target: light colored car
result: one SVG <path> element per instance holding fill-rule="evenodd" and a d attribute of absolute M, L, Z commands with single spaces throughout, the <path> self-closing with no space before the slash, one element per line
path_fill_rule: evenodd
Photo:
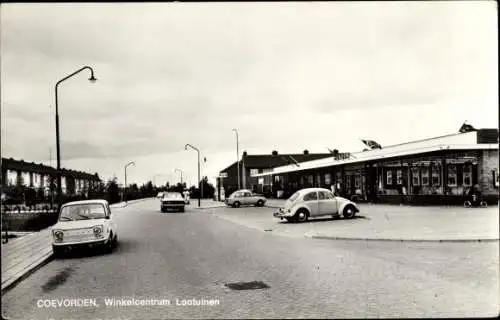
<path fill-rule="evenodd" d="M 357 205 L 353 202 L 347 199 L 333 195 L 330 190 L 321 188 L 307 188 L 295 192 L 285 203 L 284 207 L 279 209 L 279 211 L 274 213 L 274 217 L 286 220 L 292 222 L 304 222 L 311 218 L 326 216 L 331 216 L 336 217 L 341 215 L 345 218 L 351 219 L 360 211 Z"/>
<path fill-rule="evenodd" d="M 238 207 L 242 205 L 249 205 L 262 206 L 266 203 L 267 199 L 262 195 L 254 193 L 251 191 L 246 189 L 242 189 L 232 193 L 229 197 L 225 199 L 226 205 L 234 207 Z"/>
<path fill-rule="evenodd" d="M 159 192 L 156 197 L 156 198 L 161 199 L 163 196 L 164 192 Z"/>
<path fill-rule="evenodd" d="M 53 226 L 51 231 L 52 237 L 52 246 L 55 257 L 59 255 L 68 250 L 86 247 L 103 247 L 110 253 L 116 245 L 118 240 L 118 232 L 117 225 L 108 203 L 106 200 L 85 200 L 66 203 L 61 207 L 57 223 Z"/>
<path fill-rule="evenodd" d="M 175 210 L 183 212 L 185 211 L 185 200 L 180 192 L 165 192 L 162 199 L 161 200 L 161 212 L 165 212 L 169 210 Z"/>

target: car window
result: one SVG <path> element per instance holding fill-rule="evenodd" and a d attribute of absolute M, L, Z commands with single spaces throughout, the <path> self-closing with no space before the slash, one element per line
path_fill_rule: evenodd
<path fill-rule="evenodd" d="M 251 197 L 251 193 L 249 192 L 245 192 L 245 195 L 243 196 L 247 197 Z"/>
<path fill-rule="evenodd" d="M 318 194 L 318 198 L 319 200 L 323 200 L 327 199 L 326 195 L 324 191 L 319 191 Z"/>
<path fill-rule="evenodd" d="M 299 191 L 298 191 L 294 193 L 289 199 L 292 203 L 293 202 L 299 197 L 300 193 Z"/>
<path fill-rule="evenodd" d="M 324 194 L 325 192 L 326 199 L 333 200 L 334 198 L 333 194 L 330 192 L 325 191 Z"/>
<path fill-rule="evenodd" d="M 318 200 L 317 196 L 317 192 L 315 191 L 313 192 L 311 192 L 305 195 L 303 199 L 305 201 L 309 201 Z"/>
<path fill-rule="evenodd" d="M 79 220 L 98 219 L 103 219 L 106 215 L 106 211 L 104 205 L 100 204 L 77 204 L 71 205 L 66 206 L 61 209 L 61 213 L 59 219 L 61 221 Z"/>

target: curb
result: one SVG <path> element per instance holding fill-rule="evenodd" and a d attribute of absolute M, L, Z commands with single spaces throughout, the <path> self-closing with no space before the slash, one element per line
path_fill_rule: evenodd
<path fill-rule="evenodd" d="M 18 275 L 12 280 L 7 281 L 7 283 L 1 289 L 1 294 L 4 295 L 7 291 L 11 289 L 15 286 L 20 282 L 52 260 L 53 256 L 53 254 L 52 249 L 50 252 L 44 255 L 27 268 L 23 273 Z"/>
<path fill-rule="evenodd" d="M 330 240 L 341 240 L 364 241 L 399 242 L 420 242 L 443 243 L 457 243 L 478 242 L 496 242 L 500 241 L 500 239 L 408 239 L 386 238 L 370 238 L 348 237 L 338 237 L 328 236 L 314 235 L 304 234 L 305 238 L 315 239 Z"/>

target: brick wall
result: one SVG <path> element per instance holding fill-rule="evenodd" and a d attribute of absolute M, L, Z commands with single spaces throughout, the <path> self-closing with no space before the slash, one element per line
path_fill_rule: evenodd
<path fill-rule="evenodd" d="M 481 154 L 478 168 L 479 172 L 478 182 L 479 186 L 482 191 L 483 195 L 498 195 L 499 189 L 494 186 L 493 175 L 493 171 L 498 173 L 499 169 L 499 155 L 498 150 L 484 150 Z"/>

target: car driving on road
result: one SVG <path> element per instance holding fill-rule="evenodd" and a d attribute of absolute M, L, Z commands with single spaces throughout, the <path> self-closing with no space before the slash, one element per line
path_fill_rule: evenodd
<path fill-rule="evenodd" d="M 234 207 L 238 207 L 242 205 L 248 205 L 263 206 L 266 202 L 267 199 L 262 195 L 254 193 L 252 191 L 245 189 L 241 189 L 233 193 L 227 198 L 225 200 L 226 205 Z"/>
<path fill-rule="evenodd" d="M 349 219 L 354 217 L 356 213 L 360 211 L 357 205 L 353 202 L 347 199 L 333 195 L 330 190 L 322 188 L 307 188 L 295 192 L 285 203 L 284 207 L 279 209 L 279 211 L 273 214 L 275 218 L 285 219 L 290 222 L 304 222 L 311 218 L 323 216 L 331 216 L 335 217 L 341 215 L 345 218 Z"/>
<path fill-rule="evenodd" d="M 165 212 L 169 210 L 174 210 L 182 212 L 186 211 L 185 210 L 185 200 L 181 193 L 177 192 L 165 192 L 162 199 L 161 200 L 161 212 Z"/>
<path fill-rule="evenodd" d="M 54 255 L 58 256 L 68 250 L 86 247 L 104 247 L 109 253 L 116 246 L 118 239 L 118 232 L 116 222 L 109 206 L 109 203 L 105 200 L 83 200 L 64 204 L 61 208 L 59 215 L 58 221 L 52 228 L 52 246 Z"/>

